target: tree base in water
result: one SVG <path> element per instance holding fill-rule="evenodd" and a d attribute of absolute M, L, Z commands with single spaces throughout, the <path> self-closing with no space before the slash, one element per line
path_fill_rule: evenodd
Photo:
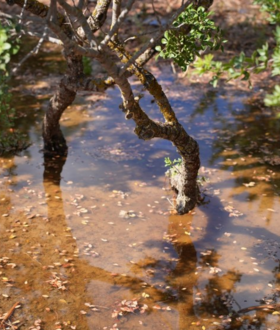
<path fill-rule="evenodd" d="M 199 188 L 195 177 L 195 180 L 191 182 L 187 180 L 188 176 L 185 166 L 182 164 L 176 166 L 176 170 L 169 170 L 166 175 L 169 176 L 171 188 L 175 191 L 177 196 L 176 199 L 176 205 L 175 207 L 178 214 L 185 214 L 192 210 L 201 200 Z"/>

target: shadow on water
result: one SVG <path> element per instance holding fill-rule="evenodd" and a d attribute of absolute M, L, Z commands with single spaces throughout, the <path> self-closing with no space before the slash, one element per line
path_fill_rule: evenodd
<path fill-rule="evenodd" d="M 0 158 L 1 172 L 0 204 L 1 216 L 0 272 L 1 278 L 0 315 L 8 311 L 15 302 L 20 301 L 22 307 L 16 310 L 13 320 L 19 319 L 24 330 L 32 327 L 40 318 L 45 329 L 54 327 L 66 329 L 179 329 L 270 329 L 278 325 L 279 315 L 253 309 L 246 315 L 238 314 L 238 310 L 258 305 L 278 303 L 279 279 L 279 168 L 277 161 L 279 155 L 278 122 L 269 110 L 244 103 L 247 96 L 239 91 L 205 91 L 201 88 L 192 91 L 167 79 L 162 82 L 181 121 L 200 144 L 203 166 L 200 174 L 210 179 L 203 188 L 209 203 L 184 216 L 170 215 L 168 199 L 173 200 L 164 175 L 163 157 L 177 158 L 172 145 L 165 141 L 157 140 L 146 143 L 135 139 L 132 122 L 124 122 L 118 107 L 120 100 L 117 90 L 109 90 L 106 95 L 97 94 L 94 100 L 86 94 L 82 103 L 80 99 L 63 115 L 62 124 L 69 147 L 67 158 L 43 158 L 41 140 L 41 118 L 49 96 L 39 75 L 38 82 L 43 96 L 38 100 L 35 87 L 31 97 L 23 87 L 16 106 L 22 114 L 20 124 L 34 144 L 19 156 Z M 158 116 L 154 103 L 148 96 L 140 100 L 153 118 Z M 35 77 L 26 78 L 27 85 Z"/>

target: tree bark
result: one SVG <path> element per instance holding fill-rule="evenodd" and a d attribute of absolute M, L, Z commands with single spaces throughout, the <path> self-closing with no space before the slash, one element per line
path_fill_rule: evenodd
<path fill-rule="evenodd" d="M 44 117 L 43 124 L 43 130 L 44 148 L 44 152 L 49 153 L 56 153 L 62 155 L 67 153 L 67 144 L 60 127 L 59 121 L 63 113 L 68 106 L 71 105 L 75 98 L 76 93 L 67 89 L 61 81 L 59 88 L 51 99 L 46 113 Z"/>
<path fill-rule="evenodd" d="M 199 147 L 196 141 L 191 137 L 187 133 L 183 127 L 178 121 L 174 112 L 164 92 L 154 76 L 146 70 L 141 68 L 135 73 L 146 88 L 155 99 L 165 119 L 165 123 L 157 122 L 150 119 L 140 106 L 137 97 L 135 98 L 130 84 L 124 75 L 120 75 L 116 66 L 107 58 L 101 57 L 97 59 L 112 77 L 120 89 L 123 100 L 122 108 L 126 114 L 126 119 L 133 119 L 136 125 L 136 127 L 134 131 L 139 138 L 145 140 L 149 140 L 153 138 L 160 138 L 168 140 L 174 144 L 182 158 L 182 169 L 171 181 L 172 188 L 177 192 L 176 209 L 179 214 L 183 214 L 188 212 L 195 207 L 199 198 L 199 190 L 197 184 L 197 177 L 200 164 L 199 151 Z"/>
<path fill-rule="evenodd" d="M 67 153 L 67 146 L 66 141 L 61 130 L 59 122 L 62 115 L 68 106 L 72 104 L 75 99 L 76 93 L 76 89 L 70 89 L 71 83 L 69 82 L 77 82 L 79 78 L 83 76 L 83 69 L 82 58 L 83 57 L 71 54 L 67 54 L 65 55 L 68 65 L 68 70 L 66 75 L 61 80 L 59 85 L 55 94 L 51 99 L 46 113 L 44 117 L 43 126 L 44 152 L 48 153 L 52 153 L 56 154 L 63 155 Z M 69 84 L 66 84 L 68 80 Z"/>

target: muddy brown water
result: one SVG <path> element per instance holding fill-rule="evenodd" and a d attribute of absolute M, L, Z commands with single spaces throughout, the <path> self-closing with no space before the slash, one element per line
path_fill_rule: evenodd
<path fill-rule="evenodd" d="M 262 309 L 238 314 L 238 310 L 253 306 L 278 303 L 279 289 L 280 232 L 279 225 L 280 204 L 279 200 L 280 186 L 279 121 L 273 113 L 248 102 L 248 94 L 233 90 L 211 91 L 198 86 L 190 88 L 163 76 L 161 82 L 186 129 L 200 144 L 202 164 L 200 174 L 208 180 L 202 186 L 206 202 L 185 216 L 171 214 L 173 196 L 165 176 L 164 157 L 177 158 L 176 152 L 170 143 L 162 140 L 140 141 L 133 133 L 133 123 L 125 120 L 117 105 L 121 102 L 117 88 L 107 91 L 106 95 L 98 94 L 94 100 L 87 94 L 78 97 L 74 105 L 64 113 L 61 124 L 70 149 L 66 160 L 60 158 L 44 161 L 42 153 L 41 120 L 48 98 L 49 79 L 41 70 L 41 75 L 27 77 L 24 86 L 18 87 L 15 106 L 22 115 L 19 124 L 29 138 L 33 145 L 20 155 L 0 158 L 0 236 L 0 315 L 6 314 L 17 301 L 20 305 L 6 324 L 7 330 L 18 326 L 22 329 L 82 329 L 86 330 L 109 329 L 179 329 L 278 329 L 279 313 L 276 308 L 267 312 Z M 160 115 L 147 94 L 141 102 L 153 117 L 160 119 Z M 141 92 L 141 87 L 135 84 L 135 89 Z"/>

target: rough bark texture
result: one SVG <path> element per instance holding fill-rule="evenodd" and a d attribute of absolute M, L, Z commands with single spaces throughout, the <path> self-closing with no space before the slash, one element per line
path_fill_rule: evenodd
<path fill-rule="evenodd" d="M 54 96 L 50 100 L 48 108 L 44 117 L 43 124 L 44 151 L 52 153 L 63 154 L 67 153 L 67 145 L 64 137 L 61 130 L 59 122 L 62 115 L 68 106 L 72 104 L 74 100 L 76 95 L 76 91 L 68 88 L 72 84 L 66 85 L 65 80 L 75 81 L 80 79 L 78 78 L 83 75 L 83 70 L 82 59 L 80 56 L 76 56 L 72 54 L 66 55 L 66 57 L 68 64 L 68 73 L 61 81 Z"/>
<path fill-rule="evenodd" d="M 67 146 L 66 141 L 61 131 L 59 121 L 64 111 L 75 99 L 76 93 L 67 89 L 62 82 L 56 93 L 51 99 L 46 113 L 44 117 L 43 124 L 44 151 L 54 153 L 63 154 L 67 153 Z"/>

